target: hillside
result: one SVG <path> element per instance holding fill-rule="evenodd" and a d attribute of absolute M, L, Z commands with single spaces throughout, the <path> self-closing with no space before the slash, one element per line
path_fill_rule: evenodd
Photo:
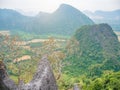
<path fill-rule="evenodd" d="M 83 26 L 79 29 L 78 29 L 73 37 L 79 44 L 76 52 L 74 48 L 76 47 L 76 45 L 73 49 L 74 53 L 72 54 L 68 54 L 68 56 L 66 60 L 69 60 L 72 64 L 66 67 L 65 66 L 65 70 L 68 70 L 69 74 L 72 75 L 78 75 L 87 74 L 89 76 L 100 76 L 104 71 L 108 70 L 119 71 L 120 69 L 120 56 L 119 58 L 120 47 L 119 47 L 120 45 L 118 41 L 117 37 L 114 33 L 112 29 L 109 25 L 105 24 L 100 24 L 96 25 L 87 25 Z M 72 40 L 71 42 L 74 44 L 74 43 Z M 74 71 L 73 69 L 74 66 Z"/>
<path fill-rule="evenodd" d="M 23 26 L 24 28 L 25 26 L 29 21 L 30 17 L 24 16 L 16 11 L 15 10 L 7 9 L 0 9 L 0 22 L 1 20 L 0 25 L 0 30 L 23 30 Z"/>
<path fill-rule="evenodd" d="M 31 17 L 25 16 L 17 12 L 17 11 L 5 9 L 0 9 L 0 29 L 3 30 L 14 30 L 23 31 L 28 33 L 31 32 L 29 33 L 42 34 L 52 34 L 67 35 L 71 35 L 74 31 L 80 27 L 80 26 L 89 24 L 93 24 L 93 21 L 90 19 L 85 15 L 81 12 L 75 8 L 69 5 L 63 4 L 56 10 L 56 11 L 50 14 L 48 13 L 40 12 L 37 16 L 33 17 Z"/>

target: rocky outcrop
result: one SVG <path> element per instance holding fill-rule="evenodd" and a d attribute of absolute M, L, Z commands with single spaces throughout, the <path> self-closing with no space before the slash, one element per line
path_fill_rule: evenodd
<path fill-rule="evenodd" d="M 38 69 L 30 83 L 26 84 L 25 85 L 22 81 L 18 86 L 17 88 L 12 81 L 13 80 L 10 80 L 7 76 L 6 79 L 2 80 L 4 79 L 0 80 L 0 83 L 1 87 L 6 88 L 1 90 L 58 90 L 57 88 L 56 81 L 54 77 L 54 75 L 50 66 L 50 65 L 49 61 L 48 61 L 46 56 L 44 56 L 40 61 L 39 66 L 38 64 Z M 8 74 L 3 74 L 6 75 Z M 4 70 L 5 72 L 5 69 Z M 11 88 L 12 87 L 14 88 Z"/>
<path fill-rule="evenodd" d="M 74 90 L 81 90 L 77 83 L 75 83 L 73 89 Z"/>
<path fill-rule="evenodd" d="M 6 73 L 4 71 L 4 66 L 2 62 L 0 62 L 0 89 L 3 90 L 9 90 L 9 89 L 5 84 L 3 81 L 5 77 Z"/>
<path fill-rule="evenodd" d="M 33 78 L 33 80 L 29 83 L 23 86 L 22 89 L 23 90 L 57 90 L 56 80 L 55 79 L 51 68 L 50 65 L 49 61 L 48 61 L 46 56 L 42 58 L 38 66 L 38 69 L 36 73 Z"/>
<path fill-rule="evenodd" d="M 13 81 L 8 77 L 6 70 L 6 68 L 3 62 L 1 60 L 0 63 L 0 90 L 16 90 L 17 88 L 17 87 Z"/>

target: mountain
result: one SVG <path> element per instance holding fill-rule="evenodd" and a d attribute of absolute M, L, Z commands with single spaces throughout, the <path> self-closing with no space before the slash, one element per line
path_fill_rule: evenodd
<path fill-rule="evenodd" d="M 119 43 L 117 37 L 114 33 L 112 29 L 109 25 L 105 24 L 98 24 L 100 25 L 85 26 L 84 26 L 76 32 L 75 37 L 80 43 L 80 49 L 81 49 L 83 53 L 84 51 L 86 55 L 88 49 L 89 50 L 90 50 L 93 54 L 94 52 L 91 51 L 95 51 L 95 50 L 91 50 L 94 48 L 97 48 L 95 49 L 97 50 L 96 53 L 99 51 L 97 49 L 100 49 L 103 51 L 105 51 L 107 53 L 112 53 L 113 55 L 113 51 L 115 55 L 117 55 L 116 52 L 117 48 L 118 50 Z M 89 55 L 89 52 L 88 53 Z"/>
<path fill-rule="evenodd" d="M 24 11 L 21 9 L 15 9 L 15 10 L 23 15 L 28 16 L 35 16 L 39 13 L 38 12 L 34 11 Z"/>
<path fill-rule="evenodd" d="M 101 10 L 93 12 L 88 11 L 84 11 L 84 13 L 88 16 L 96 23 L 107 23 L 112 26 L 113 30 L 116 31 L 120 31 L 120 10 L 118 9 L 119 10 L 109 11 L 99 11 Z"/>
<path fill-rule="evenodd" d="M 120 59 L 119 55 L 120 51 L 120 44 L 115 33 L 113 31 L 111 27 L 107 24 L 97 24 L 93 25 L 87 25 L 83 26 L 79 29 L 78 29 L 73 37 L 79 44 L 78 46 L 75 46 L 73 50 L 70 51 L 74 51 L 74 54 L 69 54 L 67 57 L 67 61 L 69 60 L 70 63 L 73 63 L 69 66 L 65 67 L 67 71 L 68 70 L 71 76 L 71 74 L 75 75 L 86 74 L 89 76 L 100 75 L 104 72 L 103 71 L 109 70 L 118 71 L 120 70 Z M 75 48 L 77 48 L 77 51 L 75 51 Z M 71 43 L 74 43 L 72 40 Z M 74 71 L 73 69 L 74 66 Z"/>
<path fill-rule="evenodd" d="M 0 25 L 0 29 L 4 29 L 17 30 L 26 31 L 31 33 L 42 34 L 52 34 L 67 35 L 71 35 L 74 31 L 80 27 L 80 26 L 89 24 L 93 24 L 93 21 L 90 19 L 85 15 L 81 12 L 75 8 L 69 5 L 63 4 L 56 10 L 56 11 L 50 14 L 48 13 L 41 12 L 37 15 L 33 17 L 30 17 L 22 15 L 16 11 L 12 10 L 4 9 L 0 9 L 0 18 L 1 22 Z"/>
<path fill-rule="evenodd" d="M 14 30 L 19 29 L 23 29 L 23 28 L 29 19 L 29 17 L 25 16 L 24 16 L 16 11 L 15 10 L 7 9 L 0 9 L 0 22 L 1 20 L 0 25 L 0 29 L 3 30 L 9 30 L 16 29 Z"/>

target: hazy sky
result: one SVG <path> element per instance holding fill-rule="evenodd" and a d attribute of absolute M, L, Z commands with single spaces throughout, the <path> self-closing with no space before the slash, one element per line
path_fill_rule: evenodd
<path fill-rule="evenodd" d="M 92 11 L 99 10 L 109 11 L 117 9 L 120 9 L 120 0 L 0 0 L 0 8 L 5 8 L 16 9 L 20 9 L 24 11 L 30 11 L 39 12 L 37 11 L 51 12 L 55 11 L 59 6 L 59 5 L 63 3 L 72 5 L 73 6 L 82 11 L 84 10 L 88 10 Z"/>

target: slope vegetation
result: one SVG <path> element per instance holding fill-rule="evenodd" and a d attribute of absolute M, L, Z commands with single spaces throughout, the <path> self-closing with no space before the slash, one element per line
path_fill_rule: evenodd
<path fill-rule="evenodd" d="M 119 71 L 120 69 L 120 59 L 119 55 L 120 51 L 120 45 L 118 41 L 117 37 L 114 33 L 112 29 L 109 25 L 105 24 L 100 24 L 96 25 L 87 25 L 83 26 L 79 29 L 78 29 L 73 37 L 78 43 L 78 46 L 72 45 L 79 48 L 72 50 L 75 53 L 69 54 L 68 53 L 67 61 L 69 60 L 71 64 L 68 66 L 64 68 L 69 71 L 67 72 L 72 75 L 78 75 L 87 74 L 89 76 L 100 76 L 104 71 L 108 70 Z M 74 44 L 74 43 L 72 40 L 71 42 Z M 74 66 L 74 70 L 73 68 Z"/>

